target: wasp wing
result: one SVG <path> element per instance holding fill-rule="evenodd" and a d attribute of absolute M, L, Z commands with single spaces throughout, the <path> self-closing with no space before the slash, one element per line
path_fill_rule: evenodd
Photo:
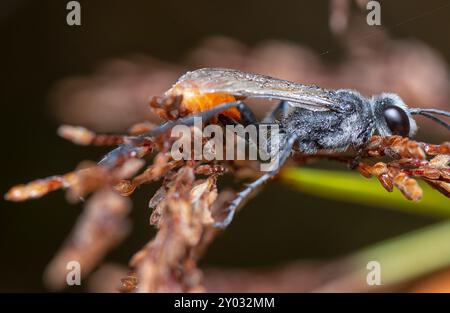
<path fill-rule="evenodd" d="M 247 73 L 238 70 L 214 68 L 205 68 L 189 72 L 180 77 L 176 85 L 183 85 L 190 87 L 196 88 L 203 93 L 228 93 L 236 96 L 249 97 L 255 98 L 255 97 L 289 101 L 292 106 L 301 107 L 316 111 L 335 110 L 340 112 L 341 106 L 334 97 L 335 91 L 326 90 L 314 85 L 305 85 L 275 78 L 269 76 Z"/>

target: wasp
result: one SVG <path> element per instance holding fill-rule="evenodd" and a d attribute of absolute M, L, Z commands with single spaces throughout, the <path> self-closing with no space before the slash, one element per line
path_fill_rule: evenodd
<path fill-rule="evenodd" d="M 178 110 L 186 115 L 180 118 L 166 115 L 168 119 L 176 119 L 137 137 L 135 143 L 166 131 L 179 124 L 193 125 L 194 119 L 199 117 L 206 121 L 218 116 L 231 123 L 239 122 L 245 124 L 276 123 L 281 129 L 279 150 L 275 151 L 279 161 L 277 167 L 261 176 L 236 195 L 235 199 L 229 205 L 226 219 L 216 226 L 227 226 L 233 218 L 234 214 L 255 191 L 277 174 L 292 152 L 299 152 L 306 155 L 313 155 L 317 153 L 333 154 L 351 149 L 359 152 L 366 145 L 372 135 L 413 137 L 418 128 L 413 116 L 419 114 L 425 116 L 450 130 L 450 125 L 435 115 L 450 116 L 450 112 L 433 109 L 409 108 L 398 95 L 391 93 L 384 93 L 367 98 L 356 91 L 348 89 L 328 90 L 312 85 L 306 85 L 262 75 L 254 74 L 231 69 L 205 68 L 185 73 L 165 94 L 163 99 L 176 99 Z M 252 111 L 243 100 L 251 98 L 262 98 L 270 100 L 279 100 L 279 104 L 261 121 L 258 121 Z M 103 163 L 108 164 L 121 149 L 129 150 L 129 147 L 120 147 L 104 159 Z M 159 104 L 165 102 L 159 99 Z"/>
<path fill-rule="evenodd" d="M 313 155 L 317 153 L 332 154 L 340 153 L 351 149 L 357 152 L 355 159 L 358 160 L 358 153 L 368 144 L 370 137 L 376 134 L 383 137 L 395 135 L 413 138 L 418 128 L 413 116 L 420 115 L 426 117 L 450 130 L 450 124 L 437 116 L 450 116 L 450 112 L 435 109 L 409 108 L 398 95 L 391 93 L 384 93 L 367 98 L 354 90 L 347 89 L 329 90 L 313 85 L 307 85 L 257 74 L 248 73 L 232 69 L 204 68 L 185 73 L 161 98 L 153 98 L 151 105 L 168 121 L 160 126 L 136 136 L 132 136 L 118 142 L 119 146 L 104 157 L 98 164 L 107 168 L 114 168 L 124 156 L 139 156 L 146 142 L 159 135 L 165 133 L 177 125 L 193 126 L 196 118 L 200 118 L 204 121 L 219 119 L 223 123 L 240 123 L 246 125 L 276 124 L 280 127 L 279 139 L 279 149 L 273 152 L 279 161 L 275 168 L 265 173 L 242 189 L 229 204 L 226 218 L 214 226 L 225 227 L 231 222 L 236 211 L 263 185 L 276 175 L 292 153 L 298 152 L 304 155 Z M 278 105 L 264 118 L 259 122 L 244 100 L 252 98 L 260 98 L 279 101 Z"/>

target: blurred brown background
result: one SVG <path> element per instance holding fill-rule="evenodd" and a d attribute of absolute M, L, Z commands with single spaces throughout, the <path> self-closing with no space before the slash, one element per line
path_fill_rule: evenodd
<path fill-rule="evenodd" d="M 225 36 L 250 49 L 267 40 L 280 40 L 311 49 L 325 65 L 334 66 L 343 60 L 343 49 L 328 25 L 329 5 L 327 1 L 128 1 L 81 1 L 82 26 L 69 27 L 66 23 L 66 1 L 51 1 L 3 0 L 0 5 L 1 70 L 2 146 L 1 192 L 5 193 L 10 186 L 36 178 L 67 172 L 84 159 L 98 160 L 106 149 L 77 147 L 56 136 L 56 129 L 61 121 L 70 121 L 71 109 L 61 114 L 61 104 L 68 93 L 57 93 L 62 79 L 77 76 L 86 77 L 98 71 L 98 66 L 112 59 L 126 59 L 135 54 L 155 58 L 157 65 L 150 65 L 148 71 L 161 67 L 176 73 L 196 64 L 191 52 L 211 36 Z M 272 265 L 300 259 L 328 259 L 344 255 L 372 243 L 436 222 L 433 218 L 366 206 L 359 206 L 325 200 L 302 194 L 279 183 L 273 183 L 244 209 L 225 233 L 216 240 L 203 261 L 205 265 L 225 267 L 247 267 Z M 58 192 L 39 200 L 22 203 L 7 203 L 2 200 L 0 207 L 0 291 L 45 291 L 42 281 L 42 274 L 46 265 L 69 232 L 82 206 L 66 204 L 63 193 Z M 420 41 L 435 51 L 445 63 L 450 64 L 450 42 L 447 37 L 450 26 L 450 8 L 445 1 L 402 1 L 382 1 L 382 24 L 394 39 L 412 39 Z M 126 264 L 133 253 L 148 241 L 154 232 L 148 225 L 147 200 L 157 186 L 150 186 L 139 190 L 133 197 L 133 231 L 125 242 L 108 256 L 106 260 Z M 95 119 L 108 119 L 109 112 L 95 111 Z M 99 123 L 99 130 L 122 131 Z M 429 133 L 423 135 L 432 141 L 439 137 Z M 161 84 L 170 87 L 170 77 Z M 335 87 L 350 87 L 335 81 Z M 126 106 L 118 111 L 127 114 Z M 135 87 L 130 79 L 130 89 Z M 434 84 L 432 76 L 428 84 Z M 54 96 L 59 103 L 55 105 Z"/>

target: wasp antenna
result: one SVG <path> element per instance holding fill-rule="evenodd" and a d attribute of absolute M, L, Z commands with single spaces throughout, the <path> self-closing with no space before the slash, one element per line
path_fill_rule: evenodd
<path fill-rule="evenodd" d="M 421 113 L 424 113 L 441 115 L 445 116 L 450 117 L 450 112 L 442 110 L 434 109 L 426 109 L 416 108 L 418 109 L 413 109 L 409 110 L 411 114 L 420 114 L 425 116 L 427 116 Z"/>
<path fill-rule="evenodd" d="M 415 113 L 418 114 L 419 114 L 430 119 L 443 126 L 449 130 L 450 130 L 450 124 L 442 120 L 431 114 L 427 112 L 426 112 Z"/>
<path fill-rule="evenodd" d="M 450 117 L 450 112 L 442 110 L 434 109 L 427 109 L 418 108 L 414 109 L 411 109 L 410 112 L 413 115 L 417 115 L 415 114 L 421 115 L 428 118 L 450 130 L 450 124 L 446 122 L 435 116 L 433 115 L 441 115 L 445 116 Z"/>

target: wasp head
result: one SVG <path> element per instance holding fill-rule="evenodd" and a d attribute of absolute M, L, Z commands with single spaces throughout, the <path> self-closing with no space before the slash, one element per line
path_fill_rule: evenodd
<path fill-rule="evenodd" d="M 411 137 L 417 132 L 417 126 L 415 121 L 412 117 L 412 113 L 411 112 L 403 101 L 398 95 L 391 93 L 385 93 L 371 98 L 375 124 L 376 129 L 381 136 L 399 135 L 405 137 Z"/>

